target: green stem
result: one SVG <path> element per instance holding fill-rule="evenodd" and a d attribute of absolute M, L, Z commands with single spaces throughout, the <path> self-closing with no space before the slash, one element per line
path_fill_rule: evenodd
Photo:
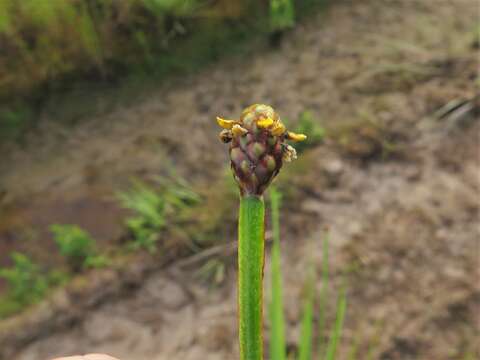
<path fill-rule="evenodd" d="M 240 201 L 239 226 L 238 261 L 239 268 L 238 279 L 239 332 L 240 348 L 240 360 L 263 360 L 263 354 L 263 278 L 264 256 L 264 221 L 265 211 L 263 198 L 254 196 L 241 196 Z"/>

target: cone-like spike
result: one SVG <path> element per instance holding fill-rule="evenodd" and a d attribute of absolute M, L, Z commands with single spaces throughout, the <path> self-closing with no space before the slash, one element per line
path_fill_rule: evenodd
<path fill-rule="evenodd" d="M 304 141 L 307 137 L 307 136 L 303 134 L 299 134 L 292 132 L 288 131 L 287 134 L 286 138 L 293 141 L 298 142 Z"/>
<path fill-rule="evenodd" d="M 285 143 L 286 140 L 301 141 L 305 139 L 305 135 L 288 132 L 278 116 L 270 106 L 261 104 L 254 104 L 244 110 L 239 120 L 226 120 L 217 116 L 217 122 L 223 129 L 220 135 L 221 140 L 226 143 L 230 142 L 230 156 L 233 173 L 243 195 L 261 196 L 271 182 L 281 169 L 283 161 L 289 162 L 296 158 L 296 152 L 293 147 Z"/>
<path fill-rule="evenodd" d="M 223 128 L 228 130 L 232 129 L 235 124 L 238 124 L 238 121 L 233 120 L 229 120 L 221 118 L 222 117 L 217 117 L 217 122 L 219 126 Z"/>

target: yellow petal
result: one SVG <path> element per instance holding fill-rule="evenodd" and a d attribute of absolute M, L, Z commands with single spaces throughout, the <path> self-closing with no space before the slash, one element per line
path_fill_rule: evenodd
<path fill-rule="evenodd" d="M 292 132 L 289 131 L 287 134 L 287 139 L 297 142 L 304 141 L 307 137 L 307 136 L 303 134 L 299 134 Z"/>
<path fill-rule="evenodd" d="M 232 133 L 236 136 L 242 136 L 248 133 L 248 130 L 244 128 L 237 124 L 234 124 L 232 128 Z"/>
<path fill-rule="evenodd" d="M 279 122 L 277 123 L 276 123 L 271 131 L 272 135 L 277 136 L 279 136 L 285 133 L 286 129 L 283 123 Z"/>
<path fill-rule="evenodd" d="M 229 120 L 218 117 L 216 118 L 219 126 L 225 129 L 230 130 L 236 124 L 238 124 L 238 121 L 234 120 Z"/>
<path fill-rule="evenodd" d="M 267 128 L 271 127 L 274 123 L 274 120 L 270 118 L 266 118 L 257 121 L 257 126 L 260 128 Z"/>

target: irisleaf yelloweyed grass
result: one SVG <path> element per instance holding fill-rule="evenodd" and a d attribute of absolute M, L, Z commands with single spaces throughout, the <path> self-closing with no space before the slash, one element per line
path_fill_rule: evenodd
<path fill-rule="evenodd" d="M 265 210 L 263 198 L 263 193 L 281 169 L 284 161 L 289 162 L 296 158 L 295 148 L 285 143 L 289 140 L 294 141 L 302 141 L 306 139 L 305 135 L 287 131 L 279 116 L 270 106 L 261 104 L 254 104 L 243 111 L 239 120 L 228 120 L 218 117 L 217 122 L 223 129 L 220 134 L 220 139 L 225 143 L 230 143 L 229 151 L 232 171 L 240 190 L 240 197 L 238 253 L 238 305 L 240 356 L 240 360 L 263 360 L 263 278 L 264 256 L 264 222 Z"/>

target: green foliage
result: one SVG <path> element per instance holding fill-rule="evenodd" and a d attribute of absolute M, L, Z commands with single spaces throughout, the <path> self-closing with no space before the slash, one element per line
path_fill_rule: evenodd
<path fill-rule="evenodd" d="M 294 131 L 298 133 L 304 134 L 308 134 L 306 141 L 295 144 L 296 150 L 300 153 L 306 149 L 322 143 L 324 139 L 326 134 L 326 130 L 319 123 L 314 117 L 312 113 L 308 111 L 304 111 L 300 116 L 298 124 Z"/>
<path fill-rule="evenodd" d="M 214 258 L 209 260 L 201 267 L 196 275 L 201 280 L 205 283 L 213 285 L 220 285 L 225 279 L 225 264 L 222 260 Z"/>
<path fill-rule="evenodd" d="M 326 355 L 324 359 L 327 360 L 334 360 L 336 355 L 336 351 L 338 346 L 338 343 L 341 337 L 343 326 L 346 310 L 347 305 L 346 292 L 347 291 L 343 290 L 338 300 L 335 324 L 331 334 L 327 349 Z"/>
<path fill-rule="evenodd" d="M 347 356 L 347 360 L 354 360 L 358 358 L 358 353 L 360 342 L 360 336 L 357 334 L 352 343 Z"/>
<path fill-rule="evenodd" d="M 160 230 L 162 230 L 166 224 L 165 215 L 165 200 L 157 193 L 140 182 L 135 182 L 132 190 L 118 194 L 119 200 L 124 208 L 132 210 L 135 216 L 131 217 L 126 220 L 126 225 L 133 237 L 131 245 L 132 249 L 138 249 L 142 248 L 146 249 L 150 252 L 155 252 Z"/>
<path fill-rule="evenodd" d="M 9 295 L 11 299 L 18 303 L 19 306 L 27 305 L 36 302 L 44 296 L 48 288 L 48 281 L 41 273 L 39 267 L 34 263 L 25 255 L 20 253 L 14 252 L 11 256 L 13 263 L 12 267 L 0 269 L 0 277 L 5 279 L 9 286 Z"/>
<path fill-rule="evenodd" d="M 210 246 L 216 245 L 220 242 L 228 241 L 228 237 L 229 229 L 233 229 L 236 225 L 235 215 L 230 210 L 236 206 L 238 199 L 238 187 L 232 176 L 230 167 L 225 167 L 223 176 L 219 178 L 216 182 L 205 186 L 205 188 L 198 188 L 203 197 L 201 203 L 183 211 L 182 218 L 186 220 L 187 224 L 183 229 L 186 233 L 186 237 L 191 240 L 194 244 L 202 248 Z M 211 188 L 215 188 L 214 192 L 210 191 Z"/>
<path fill-rule="evenodd" d="M 270 191 L 271 215 L 273 238 L 273 243 L 271 256 L 272 278 L 271 300 L 269 310 L 271 329 L 270 352 L 271 359 L 280 360 L 286 360 L 286 354 L 285 327 L 285 322 L 283 302 L 283 296 L 280 251 L 280 232 L 279 213 L 281 198 L 281 193 L 272 186 Z"/>
<path fill-rule="evenodd" d="M 294 4 L 293 0 L 270 0 L 270 26 L 272 31 L 282 30 L 293 27 L 295 24 L 295 11 Z"/>
<path fill-rule="evenodd" d="M 270 359 L 275 360 L 285 359 L 286 350 L 284 336 L 285 323 L 281 298 L 282 292 L 280 259 L 279 242 L 279 193 L 273 188 L 270 194 L 272 213 L 272 222 L 274 241 L 272 252 L 272 297 L 269 308 L 271 325 L 270 348 Z M 336 308 L 336 319 L 327 342 L 324 338 L 326 330 L 326 319 L 329 282 L 329 240 L 327 234 L 323 241 L 322 278 L 322 289 L 320 294 L 318 352 L 319 360 L 334 360 L 340 339 L 342 335 L 343 324 L 346 312 L 346 292 L 344 288 L 339 297 Z M 309 360 L 313 358 L 314 344 L 313 328 L 315 307 L 315 273 L 312 265 L 308 274 L 301 326 L 301 330 L 298 355 L 298 360 Z M 355 356 L 357 345 L 356 343 L 350 355 Z"/>
<path fill-rule="evenodd" d="M 59 248 L 61 254 L 67 258 L 74 271 L 78 271 L 85 268 L 101 267 L 107 265 L 107 260 L 104 256 L 97 255 L 96 245 L 95 241 L 86 231 L 75 225 L 63 225 L 55 224 L 50 227 L 53 234 L 55 242 Z"/>
<path fill-rule="evenodd" d="M 166 14 L 172 14 L 178 16 L 184 16 L 194 14 L 197 9 L 202 5 L 201 1 L 195 0 L 181 0 L 183 1 L 175 0 L 142 0 L 145 7 L 154 14 L 160 17 L 164 16 Z"/>
<path fill-rule="evenodd" d="M 377 350 L 381 337 L 384 324 L 383 320 L 379 319 L 378 319 L 375 324 L 375 332 L 371 338 L 367 340 L 368 348 L 367 346 L 366 360 L 374 360 L 375 358 L 375 353 Z"/>
<path fill-rule="evenodd" d="M 129 217 L 126 221 L 126 225 L 132 236 L 131 248 L 135 250 L 143 248 L 152 253 L 156 251 L 156 244 L 159 238 L 160 232 L 164 229 L 167 224 L 167 220 L 174 216 L 178 216 L 187 208 L 195 204 L 200 200 L 197 194 L 191 190 L 186 182 L 179 177 L 175 182 L 159 179 L 161 189 L 157 192 L 145 184 L 135 181 L 131 190 L 126 192 L 122 192 L 118 194 L 118 199 L 123 207 L 132 211 L 134 216 Z"/>
<path fill-rule="evenodd" d="M 4 295 L 0 296 L 0 319 L 4 318 L 13 314 L 17 313 L 27 306 L 36 303 L 42 299 L 50 288 L 64 283 L 69 278 L 66 274 L 60 271 L 42 272 L 39 266 L 24 254 L 15 252 L 11 254 L 13 265 L 8 268 L 0 268 L 0 278 L 4 278 L 7 282 L 8 286 L 8 292 Z"/>
<path fill-rule="evenodd" d="M 148 46 L 158 58 L 164 57 L 167 46 L 171 39 L 193 34 L 190 28 L 203 29 L 203 24 L 212 22 L 207 14 L 221 18 L 227 15 L 227 0 L 218 1 L 213 4 L 203 0 L 133 0 L 113 1 L 91 0 L 66 1 L 60 0 L 44 1 L 32 0 L 1 0 L 0 5 L 0 33 L 5 60 L 0 71 L 0 97 L 15 95 L 28 95 L 42 84 L 66 77 L 73 73 L 82 74 L 89 72 L 105 74 L 109 72 L 130 70 L 138 66 L 142 67 L 149 64 L 151 54 L 141 50 Z M 237 16 L 246 19 L 246 6 L 249 0 L 234 0 L 235 7 L 241 10 Z"/>
<path fill-rule="evenodd" d="M 19 302 L 15 300 L 11 297 L 7 295 L 8 296 L 1 296 L 0 299 L 0 319 L 3 319 L 8 317 L 21 311 L 26 305 L 23 305 Z"/>
<path fill-rule="evenodd" d="M 0 0 L 0 37 L 2 41 L 2 65 L 0 69 L 0 141 L 7 139 L 17 139 L 40 118 L 36 115 L 40 112 L 47 117 L 60 119 L 64 122 L 75 122 L 89 114 L 100 110 L 95 94 L 84 96 L 84 88 L 94 79 L 97 94 L 105 95 L 110 93 L 111 80 L 115 80 L 115 93 L 111 100 L 114 105 L 122 94 L 128 99 L 132 99 L 132 87 L 142 83 L 154 83 L 173 73 L 188 73 L 226 54 L 237 53 L 244 48 L 248 40 L 294 25 L 296 14 L 310 13 L 312 6 L 329 0 L 272 0 L 268 2 L 247 0 L 125 0 L 121 1 L 103 0 L 77 0 L 73 1 L 53 0 Z M 12 103 L 19 103 L 16 108 L 12 110 Z"/>
<path fill-rule="evenodd" d="M 106 257 L 102 255 L 96 255 L 88 257 L 87 257 L 84 262 L 84 267 L 87 268 L 102 268 L 107 266 L 111 263 L 110 262 L 107 257 Z"/>
<path fill-rule="evenodd" d="M 322 285 L 319 302 L 319 322 L 318 326 L 319 334 L 319 353 L 322 354 L 326 345 L 325 334 L 325 329 L 327 310 L 329 287 L 329 238 L 327 233 L 323 239 L 322 256 Z"/>
<path fill-rule="evenodd" d="M 166 216 L 178 216 L 186 210 L 200 202 L 200 197 L 196 192 L 192 190 L 190 184 L 185 180 L 173 172 L 171 176 L 176 180 L 165 178 L 157 178 L 157 181 L 161 187 L 161 195 L 165 199 L 166 207 Z"/>
<path fill-rule="evenodd" d="M 315 295 L 314 287 L 315 285 L 315 278 L 313 266 L 309 266 L 311 267 L 307 281 L 306 288 L 306 295 L 304 301 L 303 315 L 301 322 L 301 328 L 299 349 L 298 360 L 308 360 L 312 359 L 313 331 L 313 324 L 314 316 L 313 318 Z"/>
<path fill-rule="evenodd" d="M 473 351 L 469 350 L 471 351 L 466 351 L 462 359 L 463 360 L 473 360 L 475 359 L 475 355 Z"/>
<path fill-rule="evenodd" d="M 0 140 L 12 137 L 16 137 L 25 129 L 28 119 L 32 116 L 32 112 L 28 107 L 22 106 L 17 105 L 7 109 L 0 110 Z M 0 11 L 1 14 L 1 8 Z"/>

